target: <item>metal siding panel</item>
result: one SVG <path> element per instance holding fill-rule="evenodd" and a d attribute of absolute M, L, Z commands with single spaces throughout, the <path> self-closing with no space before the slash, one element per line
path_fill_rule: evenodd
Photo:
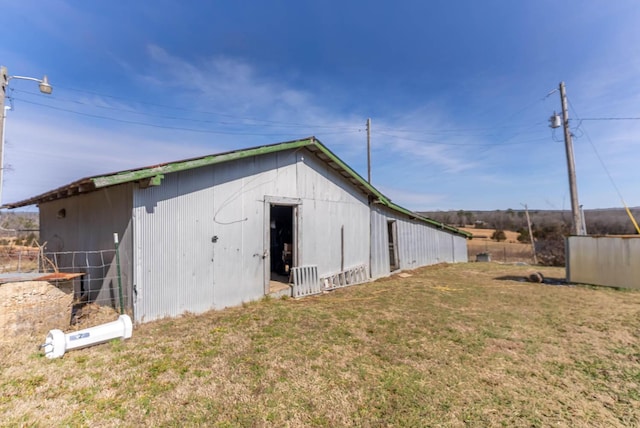
<path fill-rule="evenodd" d="M 377 278 L 389 275 L 389 258 L 386 216 L 381 211 L 380 207 L 374 205 L 371 209 L 371 274 L 372 278 Z"/>
<path fill-rule="evenodd" d="M 176 316 L 186 311 L 200 313 L 210 309 L 232 306 L 264 296 L 262 248 L 263 242 L 264 195 L 296 196 L 295 171 L 296 156 L 290 152 L 265 155 L 167 175 L 161 186 L 136 191 L 136 225 L 139 225 L 138 243 L 140 274 L 138 297 L 139 301 L 138 319 L 146 321 L 167 316 Z M 171 243 L 169 247 L 157 245 L 157 241 Z"/>
<path fill-rule="evenodd" d="M 398 233 L 398 240 L 397 244 L 399 253 L 401 269 L 412 269 L 423 266 L 446 262 L 457 262 L 466 261 L 466 240 L 422 222 L 410 219 L 399 213 L 377 205 L 372 208 L 371 217 L 372 221 L 371 236 L 371 246 L 372 252 L 371 265 L 372 277 L 376 278 L 389 275 L 388 239 L 387 234 L 387 221 L 392 220 L 396 221 Z"/>
<path fill-rule="evenodd" d="M 571 282 L 618 287 L 640 289 L 640 265 L 636 261 L 640 259 L 640 237 L 606 237 L 572 236 L 567 239 L 567 280 Z"/>
<path fill-rule="evenodd" d="M 218 240 L 213 246 L 215 308 L 222 308 L 239 304 L 246 298 L 243 293 L 244 283 L 240 280 L 242 276 L 242 264 L 243 224 L 245 219 L 242 194 L 245 184 L 242 169 L 247 167 L 246 162 L 234 162 L 221 165 L 215 171 L 214 206 L 212 212 L 215 231 Z M 243 173 L 248 174 L 249 170 Z M 256 234 L 256 238 L 261 235 Z"/>
<path fill-rule="evenodd" d="M 454 252 L 455 258 L 455 262 L 468 262 L 467 240 L 463 237 L 457 236 L 453 236 Z"/>
<path fill-rule="evenodd" d="M 304 218 L 302 223 L 301 240 L 303 258 L 299 264 L 318 265 L 318 276 L 326 276 L 340 271 L 342 258 L 341 247 L 341 231 L 344 226 L 344 269 L 363 264 L 369 265 L 369 220 L 369 210 L 367 197 L 354 189 L 352 185 L 332 170 L 325 164 L 318 161 L 312 156 L 299 154 L 301 160 L 305 161 L 298 163 L 297 176 L 299 196 L 303 201 Z"/>
<path fill-rule="evenodd" d="M 264 198 L 266 194 L 285 193 L 289 196 L 295 195 L 295 181 L 293 186 L 288 177 L 295 168 L 294 159 L 281 153 L 220 165 L 216 170 L 215 209 L 215 229 L 219 240 L 215 247 L 215 255 L 214 259 L 216 308 L 221 308 L 260 298 L 264 295 L 263 258 Z"/>
<path fill-rule="evenodd" d="M 213 308 L 212 247 L 213 226 L 212 221 L 213 197 L 210 185 L 213 181 L 211 170 L 202 168 L 166 175 L 161 185 L 134 191 L 134 206 L 137 230 L 136 241 L 137 260 L 140 264 L 138 271 L 136 321 L 148 321 L 160 318 L 180 315 L 186 311 L 200 313 Z"/>
<path fill-rule="evenodd" d="M 440 262 L 445 262 L 449 263 L 453 262 L 453 246 L 451 238 L 451 234 L 447 233 L 443 231 L 438 231 L 439 237 L 439 256 Z"/>

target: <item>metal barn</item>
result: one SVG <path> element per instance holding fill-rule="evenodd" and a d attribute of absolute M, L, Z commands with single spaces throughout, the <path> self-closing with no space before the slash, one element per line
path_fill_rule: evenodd
<path fill-rule="evenodd" d="M 115 261 L 113 256 L 102 263 L 90 264 L 89 258 L 99 256 L 90 251 L 113 248 L 113 234 L 118 232 L 121 277 L 125 305 L 137 323 L 236 305 L 277 292 L 290 293 L 289 278 L 305 278 L 301 273 L 312 272 L 312 283 L 338 286 L 386 276 L 396 271 L 443 262 L 467 262 L 466 233 L 418 215 L 392 203 L 313 137 L 307 139 L 269 145 L 86 178 L 30 199 L 6 205 L 11 208 L 38 204 L 40 209 L 40 235 L 47 252 L 57 253 L 57 264 L 81 267 L 83 260 L 75 260 L 75 251 L 83 251 L 87 281 L 80 290 L 91 300 L 116 301 L 113 284 Z"/>

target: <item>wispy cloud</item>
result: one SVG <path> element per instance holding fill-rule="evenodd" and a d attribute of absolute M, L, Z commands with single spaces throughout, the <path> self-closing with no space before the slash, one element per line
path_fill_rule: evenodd
<path fill-rule="evenodd" d="M 402 206 L 412 207 L 416 210 L 431 210 L 445 199 L 446 195 L 439 193 L 435 193 L 415 191 L 409 191 L 403 189 L 385 186 L 381 186 L 379 190 L 386 196 L 390 198 L 393 202 Z"/>
<path fill-rule="evenodd" d="M 4 197 L 5 201 L 30 197 L 34 189 L 39 193 L 85 176 L 277 141 L 315 135 L 364 176 L 366 155 L 365 118 L 352 113 L 344 114 L 332 103 L 332 94 L 304 90 L 287 81 L 286 76 L 270 75 L 246 60 L 221 56 L 190 61 L 170 53 L 159 45 L 149 45 L 147 51 L 150 60 L 147 70 L 140 72 L 125 62 L 120 63 L 128 77 L 142 86 L 156 86 L 158 92 L 170 92 L 172 97 L 160 102 L 167 107 L 142 104 L 122 98 L 58 90 L 53 112 L 59 116 L 52 120 L 45 109 L 34 107 L 33 115 L 17 115 L 11 118 L 11 141 L 30 141 L 29 145 L 15 144 L 8 152 L 15 171 L 6 176 L 11 185 Z M 418 130 L 456 128 L 455 124 L 443 120 L 444 115 L 434 104 L 404 111 L 397 108 L 393 117 L 374 120 L 374 129 L 385 130 L 374 134 L 373 148 L 376 159 L 376 183 L 393 191 L 392 197 L 411 207 L 428 207 L 442 196 L 401 190 L 393 184 L 399 180 L 416 181 L 428 167 L 433 177 L 464 172 L 478 167 L 477 162 L 456 144 L 473 144 L 478 142 L 478 135 L 422 135 Z M 28 176 L 29 169 L 43 172 L 39 177 Z M 90 118 L 60 112 L 64 110 L 73 110 Z M 431 144 L 445 139 L 450 145 Z M 36 129 L 28 123 L 40 123 Z"/>
<path fill-rule="evenodd" d="M 150 57 L 154 61 L 153 70 L 162 70 L 162 75 L 146 73 L 139 78 L 160 85 L 170 85 L 178 92 L 191 99 L 192 104 L 204 109 L 217 110 L 237 114 L 236 125 L 255 125 L 259 129 L 295 136 L 315 135 L 330 138 L 330 147 L 337 147 L 343 156 L 361 156 L 365 144 L 354 144 L 354 137 L 364 142 L 364 117 L 340 114 L 327 100 L 332 99 L 332 94 L 311 92 L 299 89 L 286 82 L 286 76 L 272 76 L 263 74 L 248 62 L 240 59 L 220 56 L 193 63 L 169 53 L 160 46 L 150 45 L 148 49 Z M 396 156 L 412 159 L 418 158 L 448 172 L 455 173 L 474 167 L 474 163 L 464 159 L 460 152 L 440 145 L 431 145 L 415 138 L 416 133 L 394 132 L 393 136 L 378 134 L 374 143 L 374 149 L 386 150 Z M 398 121 L 385 119 L 374 125 L 389 129 L 405 128 L 422 129 L 438 121 L 437 127 L 442 127 L 443 123 L 434 111 L 417 111 L 397 112 Z M 469 140 L 462 137 L 448 140 L 460 143 Z M 229 123 L 235 122 L 231 117 Z"/>

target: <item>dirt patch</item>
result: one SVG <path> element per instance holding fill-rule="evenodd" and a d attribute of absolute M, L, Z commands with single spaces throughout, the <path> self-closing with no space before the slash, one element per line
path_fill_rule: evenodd
<path fill-rule="evenodd" d="M 64 331 L 75 330 L 111 321 L 117 318 L 118 314 L 112 308 L 104 307 L 93 304 L 86 305 L 78 312 L 77 323 L 71 327 L 70 322 L 73 304 L 73 288 L 71 282 L 62 282 L 57 285 L 44 281 L 27 281 L 23 282 L 8 283 L 0 285 L 0 342 L 12 340 L 18 336 L 44 336 L 50 329 L 60 329 Z"/>
<path fill-rule="evenodd" d="M 51 328 L 63 328 L 69 324 L 73 295 L 73 290 L 71 284 L 61 284 L 60 288 L 44 281 L 28 281 L 24 282 L 8 283 L 0 285 L 0 340 L 9 339 L 14 336 L 25 334 L 45 333 Z"/>

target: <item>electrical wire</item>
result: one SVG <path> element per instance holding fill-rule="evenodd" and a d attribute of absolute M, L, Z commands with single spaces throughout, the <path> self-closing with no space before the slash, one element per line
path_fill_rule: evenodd
<path fill-rule="evenodd" d="M 582 121 L 615 121 L 636 120 L 640 120 L 640 117 L 606 117 L 602 118 L 587 118 L 579 119 Z"/>
<path fill-rule="evenodd" d="M 202 111 L 160 104 L 86 90 L 61 86 L 64 89 L 104 97 L 123 100 L 140 104 L 187 112 L 193 114 L 202 114 L 226 117 L 244 121 L 239 123 L 189 118 L 171 115 L 165 115 L 145 112 L 134 109 L 127 109 L 108 106 L 104 106 L 55 96 L 55 99 L 65 102 L 83 105 L 88 105 L 96 108 L 135 114 L 163 119 L 224 126 L 298 128 L 330 129 L 334 131 L 343 130 L 345 134 L 349 133 L 362 132 L 358 127 L 328 125 L 324 124 L 307 124 L 258 119 L 232 115 L 218 112 Z M 20 98 L 15 99 L 36 105 L 80 115 L 120 122 L 167 129 L 172 129 L 193 132 L 207 132 L 223 134 L 254 135 L 285 135 L 284 133 L 266 134 L 214 131 L 175 126 L 161 125 L 91 114 L 35 102 Z M 494 131 L 498 129 L 520 129 L 529 125 L 515 126 L 477 128 L 458 128 L 437 130 L 415 130 L 392 128 L 377 128 L 375 133 L 393 138 L 399 138 L 412 141 L 422 141 L 385 133 L 383 131 L 416 133 L 438 135 L 450 133 L 461 133 L 471 131 Z M 428 142 L 432 144 L 457 146 L 480 146 L 480 144 L 466 143 L 448 143 Z M 536 101 L 514 112 L 511 116 L 515 116 L 537 104 L 540 100 Z M 24 90 L 16 89 L 18 93 L 40 96 L 41 94 Z M 341 134 L 341 132 L 335 132 L 329 133 L 323 132 L 323 134 Z M 525 144 L 525 142 L 511 144 Z M 259 123 L 246 123 L 251 122 L 261 122 Z"/>
<path fill-rule="evenodd" d="M 521 126 L 490 127 L 466 128 L 456 128 L 433 130 L 435 129 L 423 129 L 391 128 L 379 127 L 375 128 L 379 131 L 392 132 L 405 132 L 410 133 L 431 134 L 435 135 L 442 134 L 457 132 L 486 131 L 493 131 L 497 129 L 516 129 L 528 126 L 530 125 L 523 125 Z"/>
<path fill-rule="evenodd" d="M 587 129 L 581 129 L 581 131 L 587 138 L 594 152 L 600 163 L 607 175 L 611 183 L 618 195 L 638 234 L 640 234 L 640 228 L 637 223 L 630 210 L 625 202 L 621 192 L 605 164 L 603 160 L 586 130 Z M 570 99 L 567 97 L 568 102 L 573 112 L 577 119 L 581 122 L 586 119 L 580 119 L 578 114 Z"/>
<path fill-rule="evenodd" d="M 232 131 L 212 130 L 191 128 L 165 125 L 155 124 L 150 123 L 104 116 L 81 112 L 69 109 L 62 108 L 23 99 L 19 101 L 26 103 L 78 115 L 88 117 L 135 125 L 166 129 L 192 132 L 210 134 L 235 135 L 266 136 L 273 136 L 290 135 L 285 132 L 265 134 L 264 132 L 248 132 Z M 347 134 L 361 132 L 354 127 L 352 131 L 322 132 L 323 135 Z"/>
<path fill-rule="evenodd" d="M 79 100 L 74 100 L 66 98 L 54 97 L 54 99 L 65 102 L 89 106 L 96 108 L 119 112 L 130 113 L 163 119 L 176 120 L 198 123 L 225 125 L 236 125 L 258 127 L 278 127 L 283 128 L 290 127 L 294 128 L 305 127 L 336 129 L 354 130 L 356 127 L 340 127 L 325 125 L 299 124 L 290 124 L 286 123 L 278 124 L 274 122 L 257 124 L 258 123 L 238 123 L 199 119 L 177 116 L 164 115 L 145 112 L 139 110 L 97 105 L 98 104 L 84 102 Z M 16 92 L 39 96 L 40 94 L 33 92 L 21 90 L 16 90 Z M 29 102 L 22 98 L 15 98 L 17 100 Z"/>
<path fill-rule="evenodd" d="M 582 135 L 586 136 L 600 163 L 612 184 L 618 195 L 622 199 L 622 195 L 613 178 L 598 151 L 592 141 L 588 133 L 583 129 L 581 129 Z M 585 119 L 580 119 L 578 114 L 575 108 L 568 97 L 567 98 L 568 102 L 573 112 L 576 117 L 581 123 Z"/>
<path fill-rule="evenodd" d="M 516 129 L 520 129 L 525 128 L 530 129 L 533 126 L 526 124 L 528 125 L 503 126 L 499 127 L 494 126 L 490 127 L 455 128 L 434 130 L 434 129 L 389 128 L 381 127 L 377 127 L 375 131 L 388 132 L 399 132 L 414 133 L 434 135 L 434 136 L 444 134 L 448 136 L 452 136 L 451 133 L 459 133 L 458 136 L 472 136 L 472 133 L 480 131 L 476 136 L 493 136 L 493 133 L 487 134 L 481 131 L 490 131 Z M 543 97 L 521 108 L 516 110 L 504 119 L 505 122 L 508 122 L 514 117 L 544 101 L 545 97 Z M 533 125 L 536 126 L 544 122 L 539 122 Z M 439 143 L 431 143 L 434 144 L 441 144 Z"/>
<path fill-rule="evenodd" d="M 496 147 L 517 145 L 526 144 L 533 142 L 539 141 L 543 141 L 544 139 L 527 140 L 509 143 L 505 143 L 520 134 L 518 134 L 508 138 L 497 144 L 489 143 L 454 143 L 442 142 L 428 141 L 423 139 L 419 139 L 390 134 L 383 132 L 372 132 L 373 134 L 385 136 L 391 138 L 395 138 L 401 140 L 417 142 L 432 145 L 454 146 L 481 147 L 485 147 L 492 148 Z"/>
<path fill-rule="evenodd" d="M 509 141 L 540 125 L 540 121 L 532 125 L 528 125 L 482 128 L 458 128 L 435 130 L 412 130 L 393 128 L 378 128 L 372 133 L 386 137 L 432 145 L 451 146 L 460 146 L 484 148 L 481 153 L 487 152 L 493 148 L 505 146 L 528 144 L 532 142 L 542 141 L 542 139 L 527 140 L 507 143 Z M 244 121 L 240 123 L 189 118 L 145 112 L 139 110 L 106 106 L 56 96 L 54 99 L 75 104 L 79 104 L 112 111 L 135 114 L 163 119 L 229 127 L 276 127 L 285 128 L 290 127 L 296 129 L 301 127 L 318 128 L 323 128 L 334 132 L 322 132 L 323 135 L 343 135 L 363 132 L 357 127 L 318 125 L 273 121 L 237 116 L 216 112 L 207 112 L 148 102 L 90 91 L 67 87 L 68 90 L 104 97 L 123 100 L 140 104 L 186 112 L 220 116 Z M 128 124 L 181 131 L 211 134 L 234 135 L 271 136 L 291 135 L 284 132 L 266 134 L 262 132 L 250 132 L 238 130 L 217 130 L 158 124 L 89 113 L 33 101 L 21 98 L 15 98 L 19 101 L 51 109 L 82 116 Z M 454 136 L 450 133 L 485 131 L 494 131 L 498 129 L 524 129 L 522 132 L 517 132 L 499 143 L 453 143 L 439 142 L 397 135 L 398 132 L 420 133 L 425 134 Z M 545 97 L 530 104 L 512 113 L 509 117 L 513 117 L 541 102 Z M 41 97 L 39 93 L 17 89 L 16 92 Z M 493 137 L 491 133 L 482 136 Z M 261 123 L 246 123 L 246 121 L 257 122 Z"/>
<path fill-rule="evenodd" d="M 186 112 L 193 114 L 213 115 L 248 121 L 260 122 L 282 126 L 286 125 L 289 126 L 310 127 L 317 128 L 326 127 L 336 129 L 336 127 L 331 125 L 306 124 L 293 122 L 286 122 L 263 119 L 259 119 L 234 115 L 220 112 L 190 109 L 173 105 L 169 105 L 137 100 L 132 98 L 123 97 L 109 94 L 104 94 L 92 91 L 56 85 L 57 88 L 61 88 L 77 92 L 80 92 L 107 98 L 110 98 L 132 102 L 139 104 Z M 33 93 L 39 95 L 41 94 Z"/>

